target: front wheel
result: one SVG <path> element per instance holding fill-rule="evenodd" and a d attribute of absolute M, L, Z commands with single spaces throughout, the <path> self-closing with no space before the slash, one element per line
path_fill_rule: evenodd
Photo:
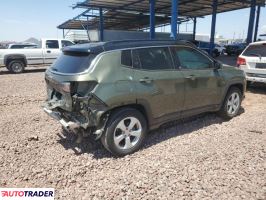
<path fill-rule="evenodd" d="M 16 60 L 15 61 L 11 61 L 8 65 L 7 67 L 9 71 L 13 72 L 11 73 L 17 73 L 15 74 L 22 73 L 24 71 L 25 65 L 22 61 Z"/>
<path fill-rule="evenodd" d="M 101 141 L 105 148 L 113 154 L 117 156 L 124 156 L 133 153 L 139 149 L 143 143 L 146 135 L 147 129 L 147 124 L 146 120 L 142 114 L 138 111 L 134 109 L 129 108 L 125 108 L 117 111 L 113 113 L 108 121 L 105 132 L 101 138 Z"/>
<path fill-rule="evenodd" d="M 238 88 L 234 87 L 232 87 L 227 94 L 223 104 L 219 112 L 219 115 L 224 118 L 227 119 L 231 119 L 236 116 L 238 115 L 241 105 L 242 98 L 242 94 L 240 90 Z"/>

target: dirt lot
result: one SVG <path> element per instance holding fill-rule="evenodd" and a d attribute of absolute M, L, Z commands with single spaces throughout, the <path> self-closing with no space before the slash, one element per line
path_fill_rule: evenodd
<path fill-rule="evenodd" d="M 266 86 L 258 86 L 250 88 L 246 96 L 241 114 L 237 117 L 230 121 L 224 121 L 214 114 L 207 114 L 196 118 L 183 121 L 168 127 L 157 130 L 150 133 L 143 149 L 132 155 L 122 158 L 115 158 L 105 151 L 99 142 L 88 141 L 76 147 L 73 141 L 73 137 L 63 132 L 59 124 L 46 115 L 41 108 L 45 98 L 44 70 L 35 70 L 19 75 L 12 75 L 2 69 L 0 75 L 0 187 L 54 187 L 56 191 L 56 199 L 178 199 L 266 199 Z"/>

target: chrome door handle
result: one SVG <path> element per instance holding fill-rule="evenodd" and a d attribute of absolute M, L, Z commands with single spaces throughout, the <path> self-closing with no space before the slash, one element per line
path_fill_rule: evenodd
<path fill-rule="evenodd" d="M 153 80 L 147 77 L 143 78 L 138 81 L 141 83 L 152 83 Z"/>
<path fill-rule="evenodd" d="M 197 80 L 195 79 L 197 78 L 193 75 L 189 75 L 191 76 L 188 76 L 185 78 L 193 81 Z"/>

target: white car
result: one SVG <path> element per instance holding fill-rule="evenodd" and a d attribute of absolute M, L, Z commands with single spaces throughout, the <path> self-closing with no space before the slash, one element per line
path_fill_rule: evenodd
<path fill-rule="evenodd" d="M 220 55 L 223 55 L 225 51 L 226 48 L 223 46 L 216 44 L 215 45 L 215 49 L 217 49 Z"/>
<path fill-rule="evenodd" d="M 237 66 L 241 68 L 246 74 L 246 78 L 248 82 L 261 82 L 266 83 L 266 41 L 261 41 L 259 42 L 251 43 L 242 53 L 238 58 L 237 62 Z"/>
<path fill-rule="evenodd" d="M 0 67 L 5 67 L 10 71 L 14 73 L 22 73 L 27 66 L 42 66 L 47 65 L 45 66 L 52 64 L 60 54 L 63 47 L 74 45 L 75 44 L 70 41 L 62 39 L 42 39 L 39 48 L 35 48 L 29 49 L 31 48 L 17 49 L 1 49 L 0 52 Z"/>

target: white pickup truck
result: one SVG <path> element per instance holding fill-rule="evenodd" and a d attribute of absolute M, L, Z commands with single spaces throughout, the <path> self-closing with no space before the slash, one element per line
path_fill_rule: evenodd
<path fill-rule="evenodd" d="M 40 46 L 39 48 L 25 49 L 0 49 L 0 67 L 5 67 L 10 71 L 14 73 L 22 73 L 27 66 L 41 66 L 48 65 L 52 64 L 54 60 L 58 57 L 61 52 L 61 49 L 66 46 L 70 46 L 75 44 L 70 41 L 62 39 L 42 39 L 40 42 Z"/>

